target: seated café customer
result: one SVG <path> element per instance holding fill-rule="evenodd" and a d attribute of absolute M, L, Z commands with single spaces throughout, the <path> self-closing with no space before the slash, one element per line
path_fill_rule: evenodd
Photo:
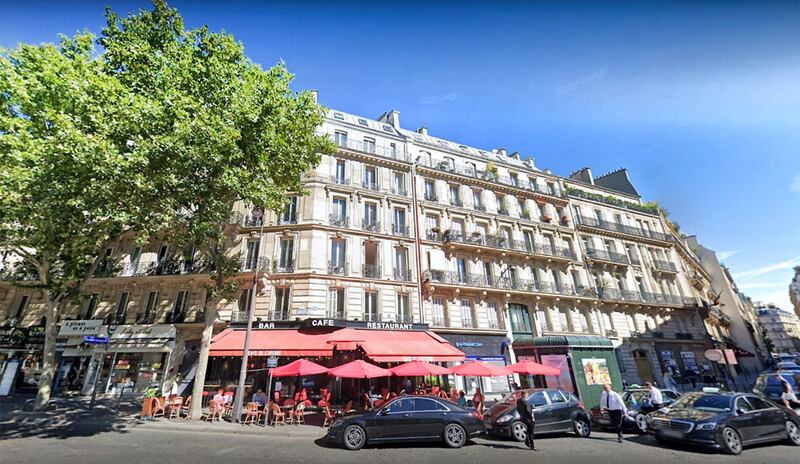
<path fill-rule="evenodd" d="M 459 392 L 458 405 L 462 407 L 466 407 L 467 403 L 466 396 L 465 392 L 462 390 Z"/>
<path fill-rule="evenodd" d="M 478 411 L 482 412 L 484 404 L 484 395 L 483 395 L 480 387 L 478 387 L 477 389 L 476 387 L 476 392 L 473 397 L 472 401 L 473 405 Z"/>
<path fill-rule="evenodd" d="M 224 389 L 220 388 L 217 392 L 213 397 L 212 401 L 213 401 L 219 406 L 224 406 L 227 401 L 227 397 L 224 394 Z"/>
<path fill-rule="evenodd" d="M 451 388 L 450 391 L 450 398 L 449 396 L 450 401 L 454 403 L 458 403 L 459 397 L 458 392 L 456 388 Z"/>
<path fill-rule="evenodd" d="M 265 393 L 262 389 L 258 389 L 256 393 L 253 394 L 252 401 L 256 403 L 260 406 L 258 407 L 263 407 L 266 405 L 267 401 L 267 397 Z"/>

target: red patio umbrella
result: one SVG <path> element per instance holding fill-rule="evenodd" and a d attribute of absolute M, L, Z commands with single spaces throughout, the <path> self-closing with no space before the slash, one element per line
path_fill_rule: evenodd
<path fill-rule="evenodd" d="M 446 368 L 422 361 L 415 360 L 415 361 L 408 362 L 389 369 L 395 376 L 426 376 L 431 375 L 435 376 L 451 374 L 451 370 Z"/>
<path fill-rule="evenodd" d="M 272 369 L 272 376 L 277 377 L 307 376 L 320 374 L 328 372 L 329 369 L 325 367 L 304 359 L 299 359 L 286 365 Z"/>
<path fill-rule="evenodd" d="M 506 366 L 507 369 L 515 373 L 533 375 L 556 376 L 560 376 L 561 372 L 559 368 L 545 365 L 529 360 L 524 360 L 513 364 Z"/>
<path fill-rule="evenodd" d="M 391 371 L 363 361 L 364 360 L 356 360 L 346 364 L 329 369 L 328 373 L 332 376 L 346 378 L 365 378 L 388 377 L 392 375 Z"/>
<path fill-rule="evenodd" d="M 451 370 L 453 374 L 464 376 L 489 377 L 506 376 L 512 373 L 504 367 L 497 366 L 481 361 L 468 361 L 468 362 L 455 366 Z"/>

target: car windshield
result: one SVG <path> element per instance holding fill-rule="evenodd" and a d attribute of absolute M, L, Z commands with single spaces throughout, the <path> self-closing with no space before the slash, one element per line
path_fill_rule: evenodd
<path fill-rule="evenodd" d="M 648 391 L 630 391 L 625 400 L 627 406 L 635 405 L 643 403 L 647 397 L 649 393 Z"/>
<path fill-rule="evenodd" d="M 731 397 L 725 395 L 713 394 L 689 394 L 682 397 L 675 402 L 673 406 L 674 409 L 693 409 L 701 411 L 718 413 L 731 411 Z"/>

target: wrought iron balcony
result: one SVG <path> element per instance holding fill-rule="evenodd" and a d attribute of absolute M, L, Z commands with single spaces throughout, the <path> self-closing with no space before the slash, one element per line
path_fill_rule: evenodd
<path fill-rule="evenodd" d="M 338 262 L 330 261 L 328 267 L 328 274 L 339 275 L 348 275 L 349 271 L 348 263 L 344 262 Z"/>
<path fill-rule="evenodd" d="M 345 319 L 345 311 L 343 310 L 333 310 L 329 309 L 326 313 L 326 318 L 331 319 Z"/>
<path fill-rule="evenodd" d="M 608 262 L 618 263 L 623 264 L 629 264 L 628 257 L 624 254 L 591 248 L 587 248 L 586 253 L 589 258 L 596 260 L 600 260 Z"/>
<path fill-rule="evenodd" d="M 381 223 L 378 221 L 370 221 L 362 220 L 361 227 L 363 230 L 376 233 L 380 233 L 381 231 Z"/>
<path fill-rule="evenodd" d="M 364 312 L 363 319 L 365 321 L 374 322 L 381 321 L 381 315 L 375 312 L 369 313 L 371 312 Z"/>
<path fill-rule="evenodd" d="M 349 227 L 349 216 L 336 214 L 329 214 L 329 221 L 330 225 L 338 227 Z"/>
<path fill-rule="evenodd" d="M 454 271 L 428 270 L 423 276 L 431 282 L 479 287 L 518 291 L 586 297 L 597 297 L 591 287 L 575 287 L 569 284 L 557 284 L 550 282 L 538 282 L 531 280 L 505 276 L 501 278 L 476 274 L 462 274 Z"/>
<path fill-rule="evenodd" d="M 466 235 L 459 232 L 447 231 L 439 233 L 429 230 L 426 234 L 427 240 L 431 240 L 447 242 L 462 243 L 473 245 L 482 245 L 494 248 L 506 250 L 512 250 L 524 253 L 529 253 L 569 259 L 577 259 L 574 253 L 570 248 L 564 247 L 560 247 L 552 248 L 549 244 L 533 243 L 517 240 L 509 239 L 503 236 L 491 235 L 484 236 L 478 233 Z"/>
<path fill-rule="evenodd" d="M 405 186 L 393 186 L 391 190 L 392 193 L 396 195 L 403 196 L 408 196 L 408 192 Z"/>
<path fill-rule="evenodd" d="M 430 321 L 430 325 L 436 327 L 448 327 L 449 325 L 445 317 L 443 316 L 433 316 Z"/>
<path fill-rule="evenodd" d="M 480 203 L 474 205 L 474 209 L 478 211 L 485 212 L 486 212 L 486 205 L 482 203 Z"/>
<path fill-rule="evenodd" d="M 497 214 L 505 216 L 510 216 L 510 214 L 507 208 L 503 207 L 499 207 L 497 211 Z"/>
<path fill-rule="evenodd" d="M 409 226 L 408 226 L 404 224 L 393 224 L 392 229 L 392 234 L 397 236 L 401 236 L 408 237 L 409 235 Z"/>
<path fill-rule="evenodd" d="M 393 275 L 395 280 L 398 281 L 408 282 L 412 281 L 412 275 L 409 269 L 407 268 L 393 268 Z"/>
<path fill-rule="evenodd" d="M 368 189 L 366 190 L 378 191 L 379 189 L 377 183 L 364 181 L 362 184 L 363 188 Z"/>
<path fill-rule="evenodd" d="M 261 227 L 264 223 L 264 216 L 256 216 L 248 215 L 243 217 L 243 227 Z"/>
<path fill-rule="evenodd" d="M 245 272 L 266 272 L 269 268 L 270 259 L 262 257 L 255 259 L 243 259 L 240 271 Z"/>
<path fill-rule="evenodd" d="M 414 323 L 413 316 L 409 314 L 405 314 L 399 313 L 395 315 L 395 322 L 402 323 Z"/>
<path fill-rule="evenodd" d="M 366 278 L 381 278 L 381 270 L 379 265 L 369 264 L 363 264 L 362 267 L 362 276 Z"/>
<path fill-rule="evenodd" d="M 212 262 L 204 260 L 163 259 L 154 261 L 142 261 L 122 263 L 117 265 L 108 264 L 99 268 L 95 275 L 97 277 L 134 277 L 168 275 L 195 274 L 206 274 L 211 272 L 215 269 Z"/>
<path fill-rule="evenodd" d="M 123 325 L 126 323 L 127 315 L 126 313 L 120 314 L 112 313 L 105 317 L 104 322 L 107 325 Z"/>
<path fill-rule="evenodd" d="M 283 213 L 278 216 L 277 223 L 280 225 L 295 224 L 298 222 L 298 218 L 297 213 Z"/>
<path fill-rule="evenodd" d="M 673 262 L 658 260 L 653 260 L 654 267 L 659 271 L 672 272 L 676 272 L 678 271 L 676 266 Z"/>
<path fill-rule="evenodd" d="M 607 221 L 585 216 L 578 216 L 579 223 L 577 224 L 589 227 L 597 228 L 629 235 L 653 239 L 666 242 L 674 242 L 673 236 L 662 233 L 638 228 L 614 222 Z"/>
<path fill-rule="evenodd" d="M 453 206 L 458 207 L 462 207 L 464 206 L 463 201 L 459 198 L 451 198 L 450 201 L 450 205 Z"/>
<path fill-rule="evenodd" d="M 475 322 L 473 318 L 469 317 L 468 318 L 462 317 L 461 320 L 461 327 L 468 328 L 477 328 L 477 324 Z"/>
<path fill-rule="evenodd" d="M 154 324 L 155 322 L 155 313 L 150 313 L 144 312 L 146 313 L 141 313 L 137 314 L 136 320 L 135 323 L 138 324 Z"/>
<path fill-rule="evenodd" d="M 286 309 L 273 310 L 269 312 L 269 320 L 276 321 L 286 321 L 290 320 L 290 310 Z"/>
<path fill-rule="evenodd" d="M 408 162 L 409 158 L 408 154 L 403 150 L 396 147 L 388 146 L 378 146 L 371 142 L 367 142 L 347 139 L 336 139 L 335 137 L 328 134 L 337 144 L 340 149 L 345 149 L 378 156 L 385 158 L 399 161 Z"/>
<path fill-rule="evenodd" d="M 438 202 L 438 196 L 434 193 L 426 192 L 424 196 L 424 199 L 427 201 Z"/>
<path fill-rule="evenodd" d="M 330 182 L 334 184 L 341 185 L 350 185 L 350 181 L 348 178 L 339 176 L 331 176 L 330 178 Z"/>
<path fill-rule="evenodd" d="M 293 260 L 283 261 L 274 261 L 272 269 L 272 273 L 290 273 L 294 272 L 294 264 Z"/>

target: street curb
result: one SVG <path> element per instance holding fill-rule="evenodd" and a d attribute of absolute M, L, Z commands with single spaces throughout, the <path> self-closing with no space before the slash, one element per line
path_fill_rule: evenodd
<path fill-rule="evenodd" d="M 163 422 L 139 421 L 134 424 L 135 429 L 155 431 L 170 431 L 196 433 L 206 433 L 273 437 L 318 439 L 326 437 L 327 431 L 321 428 L 299 429 L 291 425 L 276 427 L 247 426 L 239 426 L 231 423 L 231 427 L 215 427 L 212 425 L 200 425 L 184 424 L 173 422 Z"/>

